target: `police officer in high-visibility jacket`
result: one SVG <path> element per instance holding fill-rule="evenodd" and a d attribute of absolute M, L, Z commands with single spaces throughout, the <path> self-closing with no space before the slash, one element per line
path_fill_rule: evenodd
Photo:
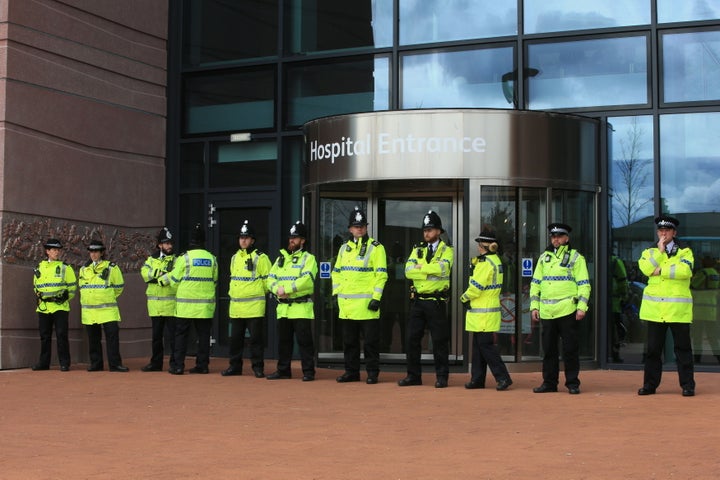
<path fill-rule="evenodd" d="M 497 253 L 499 247 L 494 233 L 488 230 L 483 230 L 476 239 L 479 255 L 471 260 L 472 272 L 468 287 L 460 299 L 466 308 L 466 330 L 472 333 L 472 353 L 471 380 L 465 384 L 465 389 L 478 389 L 485 388 L 486 373 L 488 366 L 497 383 L 496 390 L 501 391 L 506 390 L 513 382 L 494 342 L 495 332 L 499 331 L 501 326 L 501 312 L 500 295 L 504 278 L 503 264 Z"/>
<path fill-rule="evenodd" d="M 318 270 L 315 256 L 305 250 L 305 246 L 308 233 L 305 225 L 298 220 L 290 229 L 287 249 L 281 249 L 280 254 L 272 266 L 268 276 L 268 289 L 278 302 L 277 309 L 278 359 L 276 371 L 267 376 L 267 380 L 287 379 L 292 378 L 291 361 L 293 349 L 293 339 L 296 338 L 299 348 L 303 375 L 302 380 L 307 382 L 315 380 L 315 351 L 311 324 L 314 318 L 313 292 Z"/>
<path fill-rule="evenodd" d="M 693 297 L 693 324 L 691 332 L 693 343 L 694 360 L 696 364 L 701 363 L 703 351 L 703 340 L 708 342 L 711 352 L 720 364 L 720 338 L 718 328 L 718 301 L 720 301 L 720 274 L 716 268 L 714 258 L 705 255 L 701 261 L 702 267 L 693 276 L 691 280 L 691 289 Z"/>
<path fill-rule="evenodd" d="M 230 260 L 229 307 L 229 315 L 231 331 L 229 354 L 229 367 L 220 373 L 224 376 L 242 375 L 243 356 L 246 328 L 250 334 L 250 353 L 253 372 L 256 378 L 264 378 L 264 354 L 265 338 L 264 334 L 267 292 L 267 279 L 271 265 L 268 256 L 255 247 L 255 230 L 246 219 L 240 229 L 238 241 L 240 247 Z"/>
<path fill-rule="evenodd" d="M 562 337 L 562 354 L 565 371 L 565 384 L 570 394 L 580 394 L 579 365 L 579 322 L 585 317 L 591 292 L 591 287 L 585 259 L 579 252 L 570 246 L 570 237 L 571 227 L 562 223 L 553 223 L 548 226 L 550 244 L 538 260 L 530 286 L 530 302 L 531 318 L 533 322 L 541 322 L 542 329 L 543 365 L 543 383 L 532 390 L 536 393 L 557 392 L 559 377 L 558 337 Z"/>
<path fill-rule="evenodd" d="M 332 274 L 333 294 L 337 296 L 344 346 L 344 362 L 345 372 L 335 380 L 339 383 L 360 381 L 360 338 L 362 333 L 367 375 L 366 384 L 377 384 L 380 367 L 380 354 L 379 350 L 380 334 L 380 303 L 387 278 L 387 260 L 384 246 L 367 234 L 367 218 L 365 213 L 356 207 L 350 215 L 348 229 L 352 237 L 340 247 Z"/>
<path fill-rule="evenodd" d="M 655 218 L 658 239 L 657 244 L 644 250 L 637 266 L 643 274 L 648 277 L 648 283 L 644 290 L 639 314 L 639 318 L 647 322 L 647 350 L 645 360 L 643 385 L 638 391 L 638 395 L 649 395 L 654 394 L 661 381 L 662 371 L 662 354 L 668 328 L 672 334 L 679 380 L 683 396 L 694 396 L 695 392 L 694 367 L 690 331 L 690 325 L 693 319 L 693 302 L 690 286 L 694 265 L 693 251 L 683 242 L 675 238 L 679 220 L 666 214 Z"/>
<path fill-rule="evenodd" d="M 397 382 L 399 386 L 422 385 L 421 352 L 421 343 L 426 327 L 430 329 L 436 375 L 435 389 L 448 387 L 449 367 L 449 354 L 450 324 L 447 314 L 447 303 L 450 293 L 450 278 L 454 255 L 453 248 L 441 239 L 440 235 L 445 232 L 440 218 L 437 213 L 431 210 L 423 218 L 422 228 L 424 243 L 414 246 L 405 265 L 405 277 L 413 282 L 411 293 L 411 307 L 407 330 L 407 376 Z"/>
<path fill-rule="evenodd" d="M 216 306 L 216 286 L 218 278 L 218 267 L 216 257 L 204 248 L 205 234 L 201 224 L 197 224 L 191 236 L 188 250 L 176 258 L 172 272 L 159 277 L 158 282 L 161 286 L 172 285 L 176 288 L 176 306 L 175 311 L 176 323 L 175 346 L 175 367 L 168 372 L 174 375 L 184 374 L 189 328 L 194 323 L 198 341 L 195 366 L 187 372 L 195 374 L 209 374 L 210 341 L 212 322 Z"/>
<path fill-rule="evenodd" d="M 173 235 L 167 227 L 163 227 L 157 235 L 157 252 L 147 258 L 140 272 L 143 279 L 147 284 L 146 290 L 148 314 L 151 318 L 152 326 L 152 352 L 150 362 L 140 369 L 144 372 L 159 371 L 163 370 L 165 331 L 167 328 L 167 337 L 170 349 L 169 362 L 170 370 L 175 368 L 174 352 L 175 332 L 175 289 L 169 285 L 163 286 L 158 283 L 158 278 L 172 271 L 175 260 Z"/>
<path fill-rule="evenodd" d="M 34 291 L 37 298 L 37 308 L 41 346 L 39 361 L 32 366 L 32 370 L 49 370 L 51 361 L 52 339 L 53 326 L 55 328 L 58 359 L 61 372 L 69 371 L 71 359 L 69 345 L 68 332 L 69 300 L 75 296 L 77 288 L 75 272 L 71 266 L 60 260 L 61 251 L 64 247 L 59 240 L 52 238 L 47 241 L 44 246 L 47 259 L 40 262 L 34 271 L 33 282 Z"/>
<path fill-rule="evenodd" d="M 103 258 L 105 247 L 101 240 L 92 240 L 88 248 L 90 260 L 79 269 L 79 281 L 81 312 L 82 323 L 86 326 L 89 342 L 89 351 L 90 365 L 87 370 L 91 372 L 104 370 L 102 346 L 101 342 L 102 332 L 104 328 L 107 350 L 107 356 L 110 372 L 129 372 L 128 367 L 122 365 L 119 344 L 119 324 L 121 317 L 117 300 L 124 288 L 124 280 L 120 268 L 114 263 Z"/>

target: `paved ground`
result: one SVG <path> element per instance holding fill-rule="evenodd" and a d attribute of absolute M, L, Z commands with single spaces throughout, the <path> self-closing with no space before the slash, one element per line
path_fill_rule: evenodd
<path fill-rule="evenodd" d="M 581 371 L 582 395 L 532 393 L 531 388 L 540 383 L 538 373 L 514 373 L 514 385 L 507 391 L 463 389 L 467 375 L 451 375 L 449 389 L 435 389 L 433 375 L 426 375 L 426 386 L 400 388 L 395 385 L 402 373 L 383 373 L 379 385 L 335 383 L 338 370 L 320 369 L 315 383 L 303 383 L 298 379 L 275 381 L 259 380 L 249 376 L 224 378 L 218 375 L 226 360 L 213 358 L 210 375 L 174 377 L 163 372 L 141 373 L 142 360 L 129 360 L 130 373 L 88 372 L 79 364 L 71 372 L 17 370 L 0 372 L 0 479 L 8 479 L 366 479 L 711 479 L 720 476 L 720 374 L 697 373 L 697 397 L 682 398 L 675 372 L 665 372 L 665 381 L 655 396 L 637 397 L 642 373 L 623 371 Z"/>

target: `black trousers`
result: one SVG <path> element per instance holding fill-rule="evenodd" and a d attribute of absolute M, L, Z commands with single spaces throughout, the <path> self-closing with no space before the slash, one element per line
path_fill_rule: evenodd
<path fill-rule="evenodd" d="M 291 319 L 282 317 L 277 319 L 278 347 L 278 353 L 277 372 L 283 375 L 291 376 L 291 364 L 294 342 L 295 337 L 297 340 L 301 361 L 302 371 L 304 375 L 315 375 L 315 354 L 313 336 L 311 327 L 312 319 Z"/>
<path fill-rule="evenodd" d="M 42 313 L 38 312 L 39 326 L 39 330 L 41 345 L 40 355 L 38 365 L 42 367 L 49 367 L 51 363 L 52 341 L 52 337 L 53 327 L 55 330 L 57 347 L 58 359 L 60 365 L 70 367 L 70 354 L 68 334 L 68 320 L 69 312 L 64 310 L 59 310 L 52 313 Z"/>
<path fill-rule="evenodd" d="M 250 333 L 250 354 L 253 369 L 258 369 L 262 371 L 264 367 L 264 349 L 265 345 L 264 328 L 264 317 L 258 317 L 256 318 L 230 318 L 232 333 L 230 340 L 229 351 L 229 364 L 232 369 L 241 371 L 243 366 L 243 356 L 245 340 L 245 332 L 247 328 Z"/>
<path fill-rule="evenodd" d="M 449 375 L 449 353 L 450 323 L 447 317 L 445 301 L 416 299 L 412 303 L 407 329 L 408 335 L 406 344 L 407 350 L 407 375 L 414 378 L 421 378 L 422 373 L 421 362 L 421 344 L 426 328 L 430 331 L 436 376 L 447 379 Z"/>
<path fill-rule="evenodd" d="M 191 325 L 194 325 L 198 340 L 195 367 L 206 370 L 209 366 L 210 341 L 212 322 L 212 318 L 183 318 L 177 317 L 175 331 L 175 368 L 185 369 L 185 358 L 187 353 L 188 333 Z"/>
<path fill-rule="evenodd" d="M 542 345 L 544 353 L 543 362 L 543 384 L 557 387 L 559 380 L 559 361 L 558 338 L 562 338 L 562 355 L 565 371 L 565 386 L 570 387 L 580 387 L 579 372 L 579 323 L 576 319 L 576 312 L 553 319 L 541 319 L 542 331 Z"/>
<path fill-rule="evenodd" d="M 644 387 L 654 391 L 660 384 L 662 375 L 662 353 L 668 328 L 670 329 L 674 343 L 674 348 L 680 387 L 686 389 L 695 389 L 693 358 L 689 323 L 666 323 L 647 321 L 647 350 L 644 368 Z"/>
<path fill-rule="evenodd" d="M 94 369 L 100 369 L 104 368 L 102 343 L 102 332 L 104 329 L 106 343 L 108 364 L 111 368 L 122 365 L 119 346 L 119 321 L 112 321 L 99 324 L 86 325 L 89 343 L 89 349 L 90 367 Z"/>
<path fill-rule="evenodd" d="M 164 339 L 168 339 L 170 349 L 169 358 L 169 365 L 171 369 L 175 368 L 175 364 L 174 353 L 176 320 L 174 316 L 157 316 L 151 317 L 152 325 L 152 351 L 150 363 L 153 367 L 162 368 L 164 357 Z M 167 327 L 167 336 L 165 333 Z"/>
<path fill-rule="evenodd" d="M 366 370 L 369 376 L 377 376 L 380 370 L 379 366 L 380 362 L 379 342 L 380 340 L 380 323 L 379 319 L 362 320 L 355 320 L 343 319 L 341 321 L 343 333 L 344 355 L 344 361 L 345 371 L 350 374 L 359 374 L 360 368 L 360 339 L 362 334 L 363 340 L 363 346 L 366 365 Z"/>
<path fill-rule="evenodd" d="M 503 361 L 496 346 L 493 341 L 494 335 L 492 332 L 473 332 L 472 339 L 472 355 L 471 380 L 475 383 L 483 385 L 485 384 L 487 368 L 489 367 L 492 374 L 496 381 L 509 380 L 510 376 L 506 366 Z"/>

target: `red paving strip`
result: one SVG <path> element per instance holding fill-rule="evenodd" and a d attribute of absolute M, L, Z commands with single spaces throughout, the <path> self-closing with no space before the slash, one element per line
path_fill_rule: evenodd
<path fill-rule="evenodd" d="M 381 373 L 379 385 L 335 383 L 339 370 L 319 369 L 316 382 L 301 382 L 297 364 L 292 380 L 255 379 L 247 369 L 242 377 L 222 377 L 219 373 L 226 365 L 226 359 L 212 359 L 210 375 L 173 376 L 164 372 L 140 373 L 144 359 L 130 359 L 131 373 L 85 372 L 86 365 L 74 365 L 71 372 L 18 370 L 0 371 L 0 479 L 294 479 L 611 479 L 717 478 L 720 467 L 720 374 L 696 373 L 697 396 L 690 398 L 681 397 L 676 372 L 667 372 L 656 396 L 638 397 L 635 392 L 641 386 L 642 371 L 581 371 L 582 395 L 573 396 L 566 393 L 534 394 L 531 389 L 540 384 L 540 373 L 513 373 L 514 385 L 507 391 L 463 389 L 469 375 L 451 374 L 449 389 L 434 389 L 434 375 L 426 375 L 424 386 L 399 388 L 395 383 L 405 372 Z"/>

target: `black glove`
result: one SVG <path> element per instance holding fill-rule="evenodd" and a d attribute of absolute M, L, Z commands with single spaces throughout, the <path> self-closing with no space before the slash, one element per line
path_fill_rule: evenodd
<path fill-rule="evenodd" d="M 378 311 L 380 308 L 381 303 L 379 302 L 381 301 L 373 299 L 369 302 L 368 307 L 368 309 L 372 311 Z"/>
<path fill-rule="evenodd" d="M 463 307 L 465 310 L 469 310 L 471 308 L 470 301 L 463 301 L 462 303 Z"/>
<path fill-rule="evenodd" d="M 63 303 L 69 299 L 69 294 L 67 290 L 64 290 L 60 295 L 56 296 L 55 301 L 55 302 L 59 304 Z"/>

